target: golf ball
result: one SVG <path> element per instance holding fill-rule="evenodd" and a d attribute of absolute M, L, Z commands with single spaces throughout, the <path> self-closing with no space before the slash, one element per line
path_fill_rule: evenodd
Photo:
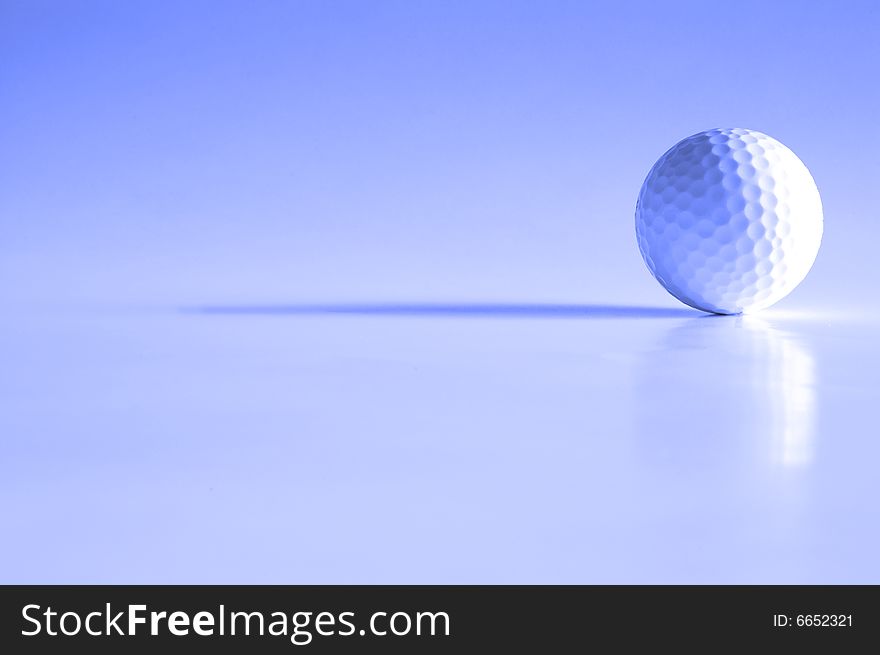
<path fill-rule="evenodd" d="M 789 294 L 805 278 L 817 255 L 823 231 L 823 213 L 819 194 L 809 170 L 789 148 L 764 133 L 742 128 L 728 128 L 704 131 L 678 142 L 655 163 L 643 184 L 636 204 L 636 233 L 641 254 L 653 275 L 672 295 L 693 308 L 720 314 L 736 314 L 764 309 Z"/>

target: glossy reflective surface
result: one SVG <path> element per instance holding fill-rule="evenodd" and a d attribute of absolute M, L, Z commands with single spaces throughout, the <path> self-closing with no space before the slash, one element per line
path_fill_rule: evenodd
<path fill-rule="evenodd" d="M 585 583 L 722 582 L 880 582 L 876 411 L 880 401 L 875 321 L 765 313 L 758 317 L 712 317 L 675 306 L 652 308 L 558 304 L 376 303 L 79 310 L 22 311 L 0 328 L 3 538 L 0 544 L 2 582 L 317 582 L 536 582 Z"/>

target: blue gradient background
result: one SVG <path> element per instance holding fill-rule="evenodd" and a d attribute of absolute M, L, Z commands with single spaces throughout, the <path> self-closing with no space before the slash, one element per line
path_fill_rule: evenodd
<path fill-rule="evenodd" d="M 3 2 L 0 11 L 0 295 L 6 308 L 0 335 L 2 498 L 9 536 L 0 546 L 1 582 L 880 582 L 877 494 L 871 405 L 877 403 L 877 188 L 880 154 L 880 10 L 876 3 L 737 2 Z M 632 215 L 639 186 L 656 158 L 681 137 L 715 126 L 747 126 L 775 136 L 802 157 L 818 183 L 825 209 L 825 239 L 813 271 L 794 293 L 760 319 L 703 319 L 669 297 L 644 268 L 635 241 Z"/>

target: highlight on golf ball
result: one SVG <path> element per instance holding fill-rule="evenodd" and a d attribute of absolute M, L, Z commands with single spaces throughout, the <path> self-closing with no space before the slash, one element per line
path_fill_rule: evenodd
<path fill-rule="evenodd" d="M 712 313 L 736 314 L 761 310 L 784 298 L 803 280 L 816 259 L 823 231 L 823 211 L 817 187 L 807 167 L 789 148 L 766 134 L 745 128 L 727 128 L 704 131 L 678 142 L 655 163 L 641 187 L 634 216 L 640 252 L 653 275 L 671 294 L 689 306 Z"/>

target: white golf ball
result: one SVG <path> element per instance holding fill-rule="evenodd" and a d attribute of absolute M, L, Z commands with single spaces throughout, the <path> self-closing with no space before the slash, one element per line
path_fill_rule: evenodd
<path fill-rule="evenodd" d="M 785 297 L 803 280 L 815 260 L 823 232 L 823 212 L 819 194 L 809 170 L 790 149 L 764 133 L 741 128 L 707 130 L 678 142 L 655 163 L 642 186 L 636 206 L 636 230 L 640 252 L 655 278 L 675 297 L 694 308 L 720 314 L 735 314 L 763 309 Z"/>

